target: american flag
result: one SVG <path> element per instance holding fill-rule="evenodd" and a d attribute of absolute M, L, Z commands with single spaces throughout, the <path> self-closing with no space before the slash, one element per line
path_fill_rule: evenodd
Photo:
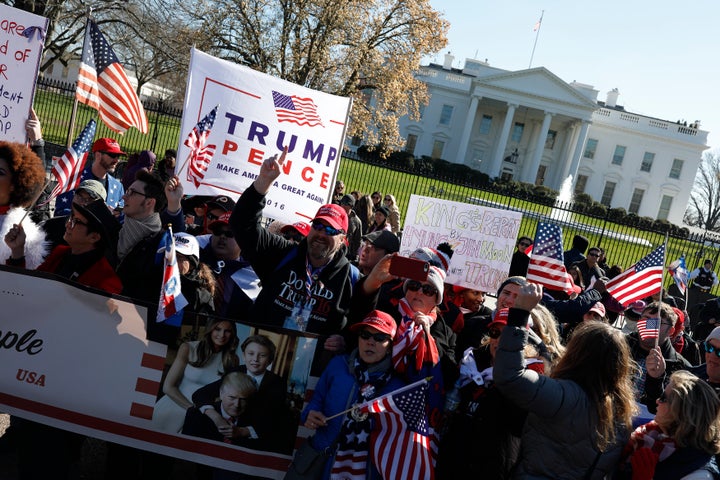
<path fill-rule="evenodd" d="M 649 296 L 660 292 L 662 280 L 665 245 L 663 244 L 620 275 L 609 281 L 606 285 L 607 292 L 617 300 L 621 304 L 626 307 L 631 303 Z"/>
<path fill-rule="evenodd" d="M 94 22 L 89 21 L 86 31 L 82 57 L 76 91 L 76 97 L 78 101 L 98 110 L 100 117 L 110 129 L 123 135 L 129 127 L 135 127 L 143 133 L 148 133 L 148 122 L 142 105 L 121 64 Z"/>
<path fill-rule="evenodd" d="M 91 119 L 69 149 L 60 157 L 54 157 L 52 169 L 51 173 L 57 182 L 57 184 L 51 193 L 50 199 L 54 198 L 59 195 L 73 190 L 79 185 L 82 179 L 82 174 L 96 130 L 96 123 L 94 119 Z"/>
<path fill-rule="evenodd" d="M 294 95 L 290 96 L 274 91 L 272 92 L 275 109 L 279 122 L 289 122 L 301 125 L 313 126 L 322 125 L 321 119 L 317 111 L 317 107 L 312 99 L 299 97 Z"/>
<path fill-rule="evenodd" d="M 182 309 L 189 304 L 181 292 L 181 285 L 180 272 L 177 263 L 174 238 L 172 234 L 172 230 L 168 228 L 164 235 L 159 248 L 164 249 L 164 268 L 163 281 L 160 295 L 157 318 L 157 322 L 164 322 L 169 325 L 180 326 L 182 318 Z"/>
<path fill-rule="evenodd" d="M 683 254 L 681 258 L 671 263 L 668 268 L 673 277 L 678 288 L 682 294 L 685 294 L 687 288 L 688 276 L 688 272 L 686 266 L 685 260 L 685 256 Z"/>
<path fill-rule="evenodd" d="M 535 241 L 526 276 L 527 280 L 541 285 L 546 288 L 553 290 L 572 291 L 573 284 L 563 262 L 562 236 L 560 226 L 546 223 L 539 223 L 536 232 Z"/>
<path fill-rule="evenodd" d="M 659 336 L 660 318 L 641 318 L 637 323 L 637 328 L 640 338 L 644 340 L 647 339 L 653 339 Z"/>
<path fill-rule="evenodd" d="M 183 144 L 191 149 L 190 156 L 190 162 L 187 173 L 187 180 L 193 182 L 197 188 L 204 178 L 204 174 L 207 170 L 216 148 L 215 144 L 205 145 L 206 140 L 210 134 L 216 118 L 218 106 L 217 104 L 210 113 L 203 118 L 192 130 Z"/>
<path fill-rule="evenodd" d="M 434 479 L 434 471 L 436 450 L 435 433 L 429 425 L 426 410 L 428 383 L 427 378 L 414 383 L 390 393 L 379 397 L 361 406 L 361 411 L 367 411 L 373 414 L 377 422 L 371 433 L 371 459 L 382 475 L 384 479 Z"/>

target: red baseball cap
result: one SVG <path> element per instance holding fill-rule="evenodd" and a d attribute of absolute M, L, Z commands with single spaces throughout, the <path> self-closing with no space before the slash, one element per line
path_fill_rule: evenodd
<path fill-rule="evenodd" d="M 507 321 L 509 312 L 509 308 L 504 308 L 497 311 L 494 318 L 488 325 L 488 329 L 494 326 L 501 326 L 503 327 L 507 325 Z"/>
<path fill-rule="evenodd" d="M 348 217 L 344 208 L 336 204 L 327 204 L 320 207 L 316 214 L 315 218 L 312 220 L 325 220 L 331 227 L 342 230 L 343 232 L 347 233 L 348 229 Z"/>
<path fill-rule="evenodd" d="M 393 317 L 388 313 L 378 310 L 373 310 L 360 322 L 351 326 L 349 331 L 357 332 L 364 327 L 370 327 L 374 328 L 380 332 L 387 334 L 394 338 L 397 331 L 397 325 Z"/>
<path fill-rule="evenodd" d="M 308 223 L 304 222 L 296 222 L 296 223 L 283 226 L 280 230 L 281 233 L 285 233 L 291 229 L 295 230 L 299 233 L 305 238 L 308 234 L 311 227 Z"/>
<path fill-rule="evenodd" d="M 208 229 L 212 230 L 214 228 L 220 225 L 229 225 L 229 221 L 231 214 L 232 216 L 232 211 L 228 211 L 219 216 L 220 217 L 216 220 L 215 220 L 208 225 Z"/>
<path fill-rule="evenodd" d="M 92 152 L 98 152 L 113 153 L 117 154 L 126 155 L 125 151 L 122 151 L 117 141 L 111 138 L 100 138 L 94 142 L 92 148 Z"/>

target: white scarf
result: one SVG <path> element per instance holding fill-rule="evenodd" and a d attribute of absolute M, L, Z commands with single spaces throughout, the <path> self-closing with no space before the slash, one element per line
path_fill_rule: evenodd
<path fill-rule="evenodd" d="M 44 231 L 28 216 L 21 222 L 26 235 L 25 252 L 25 268 L 35 270 L 43 261 L 45 256 L 49 253 Z M 6 260 L 11 257 L 11 252 L 4 240 L 5 236 L 15 224 L 19 224 L 26 212 L 24 208 L 12 207 L 6 215 L 0 215 L 0 263 L 5 264 Z"/>

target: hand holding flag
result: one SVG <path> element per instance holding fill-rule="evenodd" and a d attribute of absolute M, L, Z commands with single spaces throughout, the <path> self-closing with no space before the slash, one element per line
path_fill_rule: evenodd
<path fill-rule="evenodd" d="M 182 320 L 183 308 L 189 304 L 182 294 L 180 274 L 175 251 L 175 243 L 171 228 L 169 227 L 162 239 L 158 253 L 164 250 L 164 268 L 163 281 L 160 295 L 157 318 L 157 322 L 164 322 L 168 325 L 179 326 Z"/>

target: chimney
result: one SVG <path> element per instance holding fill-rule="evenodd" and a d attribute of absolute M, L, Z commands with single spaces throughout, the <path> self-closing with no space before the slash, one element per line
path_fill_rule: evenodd
<path fill-rule="evenodd" d="M 605 105 L 608 107 L 616 107 L 619 94 L 619 92 L 618 88 L 613 88 L 611 91 L 607 92 L 607 95 Z"/>
<path fill-rule="evenodd" d="M 454 56 L 449 52 L 444 57 L 443 69 L 450 70 L 452 69 L 452 64 L 454 60 Z"/>

